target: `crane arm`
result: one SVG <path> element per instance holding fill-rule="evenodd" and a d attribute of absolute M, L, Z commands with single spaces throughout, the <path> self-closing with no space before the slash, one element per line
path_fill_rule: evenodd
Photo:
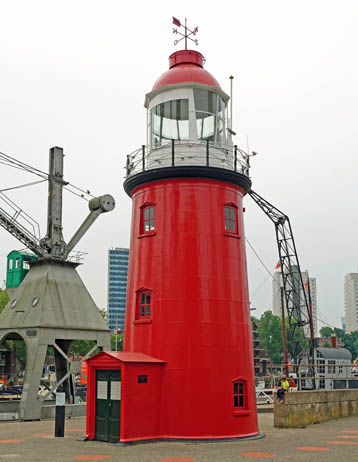
<path fill-rule="evenodd" d="M 114 198 L 110 195 L 107 194 L 102 196 L 93 198 L 89 203 L 90 214 L 89 214 L 66 246 L 65 259 L 92 225 L 96 220 L 101 213 L 105 213 L 113 210 L 115 206 L 115 202 Z"/>
<path fill-rule="evenodd" d="M 276 237 L 278 248 L 285 300 L 291 335 L 291 339 L 294 340 L 294 355 L 295 359 L 299 357 L 301 347 L 299 341 L 295 341 L 295 333 L 298 327 L 303 328 L 304 336 L 309 340 L 309 362 L 313 362 L 313 345 L 314 337 L 312 317 L 312 309 L 303 280 L 300 267 L 295 243 L 289 217 L 254 191 L 250 189 L 249 194 L 251 197 L 275 225 Z"/>
<path fill-rule="evenodd" d="M 42 258 L 44 255 L 44 251 L 39 247 L 39 242 L 35 235 L 30 232 L 26 228 L 16 221 L 16 217 L 12 216 L 0 207 L 0 226 L 1 226 L 21 242 L 29 249 Z"/>

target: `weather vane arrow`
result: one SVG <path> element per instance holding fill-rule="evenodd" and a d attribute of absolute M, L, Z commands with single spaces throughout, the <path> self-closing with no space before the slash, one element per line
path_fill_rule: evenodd
<path fill-rule="evenodd" d="M 174 41 L 174 45 L 177 45 L 180 41 L 184 39 L 185 41 L 185 49 L 187 49 L 187 39 L 189 39 L 195 43 L 195 45 L 198 45 L 198 40 L 192 37 L 196 35 L 198 31 L 198 26 L 197 26 L 192 30 L 187 27 L 187 20 L 185 17 L 185 25 L 182 24 L 181 21 L 173 16 L 172 18 L 173 20 L 173 24 L 178 27 L 177 28 L 173 28 L 173 33 L 181 36 L 181 38 L 177 39 Z M 183 33 L 178 29 L 183 28 L 184 28 L 184 33 Z"/>

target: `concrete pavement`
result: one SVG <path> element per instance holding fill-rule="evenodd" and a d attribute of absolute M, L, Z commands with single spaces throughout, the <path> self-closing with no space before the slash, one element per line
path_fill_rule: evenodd
<path fill-rule="evenodd" d="M 63 462 L 81 460 L 101 460 L 131 462 L 221 462 L 244 461 L 273 461 L 308 462 L 314 458 L 315 462 L 352 461 L 358 460 L 358 416 L 348 417 L 300 429 L 273 429 L 273 413 L 263 413 L 259 415 L 260 430 L 266 433 L 266 438 L 258 440 L 215 443 L 194 443 L 160 442 L 121 447 L 106 443 L 94 442 L 81 442 L 76 439 L 84 434 L 85 418 L 73 418 L 66 421 L 65 438 L 54 438 L 54 421 L 18 422 L 0 422 L 0 461 L 11 460 L 29 462 L 36 461 Z"/>

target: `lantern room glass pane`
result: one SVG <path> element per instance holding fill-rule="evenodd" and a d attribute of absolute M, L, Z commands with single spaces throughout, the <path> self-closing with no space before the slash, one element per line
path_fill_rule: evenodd
<path fill-rule="evenodd" d="M 155 146 L 160 145 L 170 140 L 189 140 L 189 99 L 177 99 L 158 104 L 151 111 L 151 143 Z"/>
<path fill-rule="evenodd" d="M 198 140 L 207 140 L 212 141 L 216 144 L 222 145 L 225 144 L 225 104 L 222 98 L 217 93 L 202 89 L 194 89 L 194 99 L 197 128 Z"/>

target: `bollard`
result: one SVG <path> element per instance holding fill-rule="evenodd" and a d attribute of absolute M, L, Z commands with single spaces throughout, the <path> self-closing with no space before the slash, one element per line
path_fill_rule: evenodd
<path fill-rule="evenodd" d="M 55 437 L 64 437 L 65 417 L 65 404 L 66 396 L 65 392 L 59 391 L 61 392 L 56 392 L 56 405 L 55 426 Z"/>

